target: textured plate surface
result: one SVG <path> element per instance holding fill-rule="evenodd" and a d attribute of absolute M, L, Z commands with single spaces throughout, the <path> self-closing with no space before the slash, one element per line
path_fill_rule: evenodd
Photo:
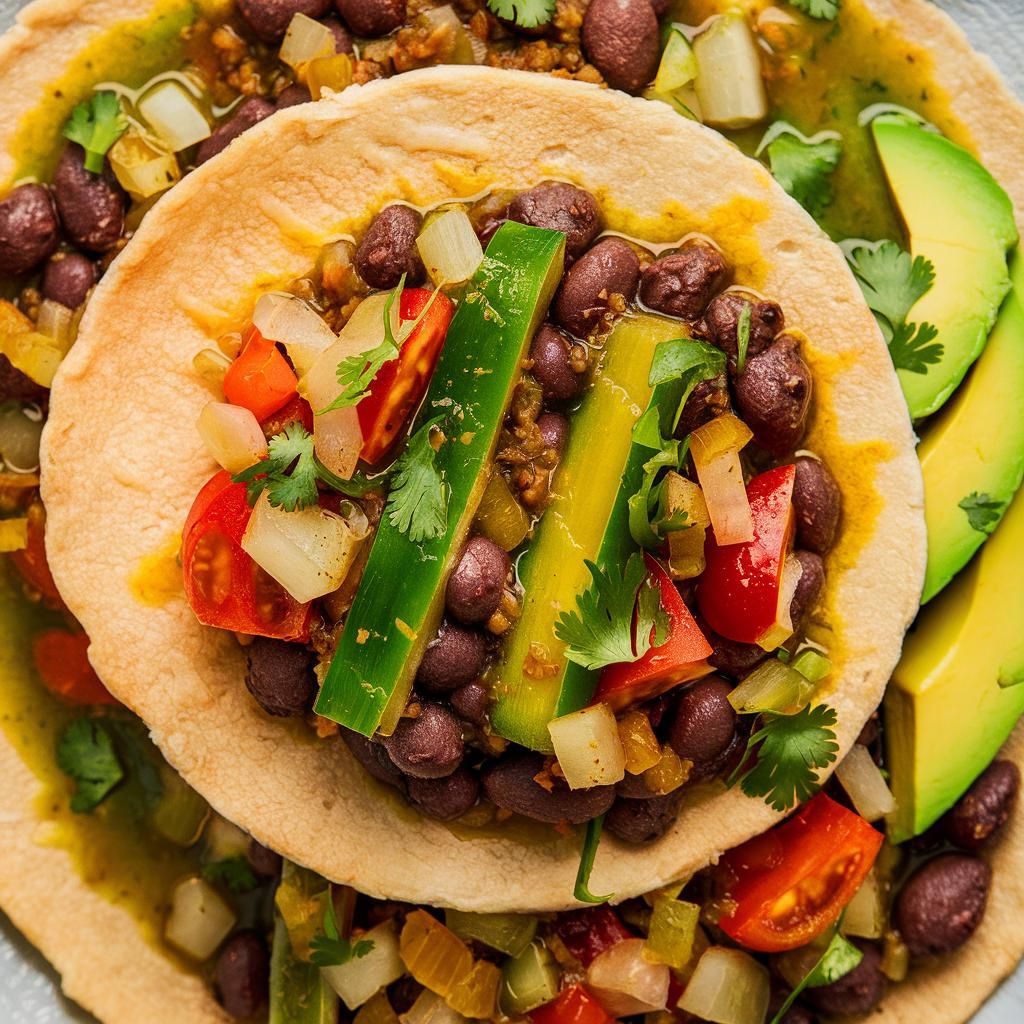
<path fill-rule="evenodd" d="M 6 1024 L 88 1024 L 93 1019 L 61 998 L 56 979 L 43 960 L 21 937 L 0 913 L 0 1020 Z M 1024 46 L 1024 0 L 938 0 L 938 5 L 950 12 L 964 28 L 976 47 L 991 56 L 1018 93 L 1024 97 L 1024 66 L 1019 59 Z M 977 1015 L 974 1024 L 1017 1024 L 1024 1019 L 1024 969 L 1023 965 Z M 18 0 L 0 0 L 0 31 L 8 26 L 22 3 Z"/>

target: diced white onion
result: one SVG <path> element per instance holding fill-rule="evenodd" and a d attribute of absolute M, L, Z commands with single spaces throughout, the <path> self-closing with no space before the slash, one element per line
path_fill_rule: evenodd
<path fill-rule="evenodd" d="M 336 42 L 333 34 L 327 26 L 301 13 L 296 13 L 292 17 L 281 45 L 279 55 L 280 59 L 294 69 L 316 58 L 335 56 L 336 50 Z"/>
<path fill-rule="evenodd" d="M 0 459 L 7 470 L 14 473 L 33 473 L 39 468 L 40 458 L 40 442 L 43 429 L 43 417 L 38 407 L 11 404 L 0 407 Z"/>
<path fill-rule="evenodd" d="M 436 286 L 462 283 L 472 277 L 483 259 L 483 249 L 467 214 L 461 209 L 447 211 L 432 219 L 417 238 L 417 246 L 428 273 Z"/>
<path fill-rule="evenodd" d="M 684 34 L 676 27 L 669 32 L 668 40 L 662 54 L 653 87 L 656 93 L 663 95 L 674 93 L 690 83 L 696 78 L 698 71 L 697 61 L 692 46 Z"/>
<path fill-rule="evenodd" d="M 802 565 L 795 555 L 788 554 L 783 564 L 776 610 L 775 621 L 757 640 L 758 645 L 768 652 L 774 651 L 793 635 L 793 625 L 791 615 L 791 608 L 796 589 L 802 574 Z"/>
<path fill-rule="evenodd" d="M 351 960 L 344 964 L 321 969 L 321 974 L 350 1010 L 357 1009 L 383 988 L 397 980 L 405 974 L 405 967 L 400 957 L 398 940 L 393 922 L 386 921 L 359 937 L 373 943 L 372 949 L 363 957 Z"/>
<path fill-rule="evenodd" d="M 171 899 L 171 909 L 165 927 L 165 939 L 178 949 L 197 961 L 205 961 L 213 954 L 231 930 L 236 920 L 234 913 L 216 891 L 203 878 L 191 877 L 181 882 L 175 887 Z"/>
<path fill-rule="evenodd" d="M 753 523 L 743 478 L 742 468 L 738 451 L 726 451 L 705 462 L 694 459 L 698 477 L 704 495 L 717 544 L 724 545 L 748 542 L 753 539 Z"/>
<path fill-rule="evenodd" d="M 424 989 L 407 1012 L 400 1015 L 398 1019 L 404 1024 L 463 1024 L 467 1020 L 461 1014 L 449 1007 L 443 998 L 428 989 Z"/>
<path fill-rule="evenodd" d="M 236 825 L 214 812 L 207 824 L 204 834 L 204 845 L 207 859 L 211 861 L 225 860 L 245 855 L 250 845 L 250 837 Z"/>
<path fill-rule="evenodd" d="M 873 822 L 893 812 L 896 807 L 894 796 L 867 748 L 861 744 L 855 744 L 836 769 L 836 774 L 859 814 L 867 821 Z"/>
<path fill-rule="evenodd" d="M 874 866 L 847 906 L 842 919 L 842 930 L 845 935 L 874 939 L 882 939 L 886 930 L 886 921 L 885 904 L 882 890 Z"/>
<path fill-rule="evenodd" d="M 763 1024 L 766 1017 L 770 994 L 769 971 L 747 954 L 738 950 L 712 946 L 703 954 L 678 1004 L 679 1008 L 713 1024 Z"/>
<path fill-rule="evenodd" d="M 599 703 L 551 721 L 548 727 L 556 757 L 566 781 L 571 790 L 613 784 L 623 779 L 625 772 L 625 756 L 614 713 L 607 703 Z"/>
<path fill-rule="evenodd" d="M 256 417 L 249 409 L 221 402 L 209 402 L 202 410 L 198 419 L 197 428 L 209 454 L 224 469 L 231 473 L 238 473 L 265 458 L 268 452 L 267 441 Z"/>
<path fill-rule="evenodd" d="M 73 340 L 72 331 L 73 311 L 55 300 L 45 299 L 39 305 L 36 329 L 42 334 L 53 339 L 66 352 Z"/>
<path fill-rule="evenodd" d="M 484 62 L 477 60 L 472 43 L 474 37 L 469 33 L 451 5 L 449 4 L 426 11 L 422 16 L 423 23 L 435 30 L 443 30 L 450 36 L 446 46 L 439 48 L 439 55 L 442 63 L 467 65 Z"/>
<path fill-rule="evenodd" d="M 109 158 L 112 169 L 120 184 L 136 199 L 145 199 L 163 192 L 180 179 L 181 174 L 179 165 L 174 153 L 158 148 L 133 130 L 121 137 L 109 151 Z"/>
<path fill-rule="evenodd" d="M 257 301 L 253 315 L 253 323 L 265 339 L 283 344 L 299 376 L 305 375 L 312 368 L 318 357 L 337 341 L 337 337 L 320 315 L 300 297 L 283 293 L 266 293 Z"/>
<path fill-rule="evenodd" d="M 743 14 L 726 14 L 716 19 L 708 29 L 694 40 L 693 46 L 698 66 L 696 91 L 705 123 L 722 128 L 739 128 L 751 125 L 765 118 L 768 113 L 768 102 L 761 74 L 760 58 L 757 45 Z"/>
<path fill-rule="evenodd" d="M 209 137 L 211 129 L 206 117 L 190 93 L 176 81 L 165 81 L 154 87 L 138 100 L 138 110 L 149 126 L 173 152 L 179 152 Z"/>
<path fill-rule="evenodd" d="M 667 965 L 649 962 L 643 955 L 645 944 L 644 939 L 634 938 L 620 941 L 597 957 L 589 966 L 586 977 L 586 985 L 612 1017 L 620 1018 L 665 1009 L 667 1005 L 670 979 L 670 972 Z"/>
<path fill-rule="evenodd" d="M 271 506 L 265 491 L 254 509 L 240 545 L 259 566 L 278 582 L 301 604 L 336 590 L 344 580 L 355 559 L 360 544 L 344 519 L 334 513 L 315 507 L 290 512 Z"/>

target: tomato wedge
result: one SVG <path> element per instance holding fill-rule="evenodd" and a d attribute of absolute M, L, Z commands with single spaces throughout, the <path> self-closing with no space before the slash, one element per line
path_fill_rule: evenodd
<path fill-rule="evenodd" d="M 534 1024 L 611 1024 L 612 1019 L 597 999 L 582 985 L 578 983 L 562 991 L 556 999 L 532 1011 L 528 1015 Z"/>
<path fill-rule="evenodd" d="M 357 413 L 364 440 L 360 456 L 370 466 L 379 461 L 395 443 L 405 422 L 422 400 L 442 348 L 454 311 L 453 303 L 439 291 L 423 318 L 402 346 L 399 357 L 384 364 L 371 383 L 368 396 L 358 404 Z M 399 308 L 401 321 L 412 321 L 422 314 L 434 292 L 419 288 L 406 288 L 402 294 Z"/>
<path fill-rule="evenodd" d="M 64 604 L 52 576 L 47 560 L 45 548 L 45 528 L 46 516 L 44 506 L 37 500 L 27 509 L 27 544 L 25 548 L 11 553 L 10 558 L 18 572 L 31 589 L 37 592 L 45 605 L 55 609 L 64 609 Z"/>
<path fill-rule="evenodd" d="M 616 712 L 634 703 L 653 698 L 684 682 L 695 680 L 714 671 L 707 662 L 712 650 L 671 579 L 657 560 L 646 554 L 645 559 L 648 570 L 659 586 L 661 594 L 661 606 L 669 618 L 669 636 L 662 646 L 650 649 L 637 662 L 612 665 L 603 670 L 594 697 L 594 702 L 607 702 Z"/>
<path fill-rule="evenodd" d="M 777 952 L 805 945 L 836 921 L 871 869 L 884 837 L 859 816 L 822 794 L 818 794 L 790 819 L 724 855 L 719 865 L 719 877 L 735 910 L 717 922 L 723 931 L 738 943 L 756 951 Z"/>
<path fill-rule="evenodd" d="M 204 624 L 246 634 L 305 641 L 309 636 L 313 606 L 298 603 L 241 549 L 241 540 L 251 515 L 246 499 L 246 485 L 232 482 L 230 474 L 223 470 L 208 481 L 196 498 L 183 531 L 182 558 L 185 593 L 196 618 Z"/>
<path fill-rule="evenodd" d="M 705 549 L 706 567 L 698 583 L 698 602 L 701 614 L 712 630 L 731 640 L 747 643 L 757 643 L 777 634 L 775 627 L 779 618 L 784 566 L 794 532 L 792 501 L 795 467 L 788 465 L 769 470 L 752 479 L 746 487 L 755 534 L 750 542 L 722 545 L 716 542 L 713 529 L 709 531 Z M 788 616 L 788 608 L 780 611 Z"/>
<path fill-rule="evenodd" d="M 244 335 L 240 353 L 227 369 L 223 384 L 224 396 L 229 403 L 249 408 L 259 421 L 265 420 L 284 406 L 297 392 L 297 377 L 289 364 L 274 342 L 265 339 L 255 327 L 250 327 Z"/>
<path fill-rule="evenodd" d="M 106 688 L 93 669 L 87 655 L 90 640 L 83 632 L 72 632 L 65 629 L 54 628 L 45 630 L 35 636 L 32 642 L 33 659 L 42 681 L 48 690 L 71 703 L 81 705 L 115 705 L 119 703 Z"/>

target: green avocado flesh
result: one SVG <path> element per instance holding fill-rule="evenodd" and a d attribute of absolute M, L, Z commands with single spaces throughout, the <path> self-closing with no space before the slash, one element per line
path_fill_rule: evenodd
<path fill-rule="evenodd" d="M 984 347 L 1010 283 L 1005 257 L 1018 238 L 1012 205 L 1004 190 L 970 153 L 949 140 L 908 121 L 875 120 L 872 129 L 888 182 L 906 225 L 912 254 L 925 256 L 935 266 L 935 283 L 910 311 L 909 322 L 934 324 L 944 351 L 940 360 L 919 374 L 901 368 L 898 373 L 913 420 L 934 414 L 949 398 Z"/>
<path fill-rule="evenodd" d="M 929 428 L 919 448 L 925 488 L 925 508 L 928 536 L 928 564 L 922 602 L 929 602 L 960 571 L 995 528 L 1024 479 L 1024 418 L 1015 413 L 1024 392 L 1024 259 L 1018 254 L 1011 263 L 1013 285 L 982 355 L 954 399 Z"/>
<path fill-rule="evenodd" d="M 407 702 L 424 649 L 436 633 L 443 611 L 445 583 L 462 546 L 486 486 L 502 422 L 529 346 L 562 275 L 565 235 L 506 221 L 490 241 L 484 261 L 454 317 L 417 426 L 443 415 L 445 440 L 438 450 L 437 463 L 449 490 L 447 530 L 438 538 L 415 541 L 383 517 L 362 580 L 316 705 L 317 713 L 365 735 L 392 732 Z"/>
<path fill-rule="evenodd" d="M 646 315 L 620 321 L 606 341 L 604 356 L 579 410 L 572 419 L 569 442 L 552 484 L 553 499 L 516 569 L 524 591 L 520 618 L 498 664 L 489 675 L 494 701 L 491 714 L 492 727 L 500 736 L 534 750 L 552 751 L 548 725 L 553 719 L 583 707 L 589 700 L 599 675 L 566 660 L 563 645 L 553 630 L 560 613 L 572 609 L 591 580 L 584 559 L 621 571 L 631 550 L 635 550 L 628 527 L 628 498 L 640 487 L 643 463 L 651 456 L 651 450 L 632 445 L 632 429 L 652 398 L 648 378 L 654 351 L 660 342 L 678 338 L 685 326 L 677 321 Z M 539 661 L 543 669 L 530 670 Z"/>
<path fill-rule="evenodd" d="M 906 643 L 885 698 L 888 763 L 897 809 L 889 821 L 890 837 L 899 843 L 926 830 L 957 800 L 996 755 L 1024 710 L 1024 591 L 1020 579 L 1020 553 L 1024 545 L 1024 501 L 1019 498 L 1010 507 L 998 529 L 967 570 L 921 613 Z"/>

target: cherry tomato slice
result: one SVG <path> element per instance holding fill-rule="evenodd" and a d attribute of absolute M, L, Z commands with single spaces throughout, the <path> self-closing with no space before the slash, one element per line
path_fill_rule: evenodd
<path fill-rule="evenodd" d="M 259 421 L 266 419 L 283 407 L 297 393 L 297 376 L 274 342 L 265 339 L 255 327 L 250 327 L 244 336 L 240 353 L 227 369 L 223 384 L 224 396 L 229 403 L 249 408 Z"/>
<path fill-rule="evenodd" d="M 64 603 L 58 591 L 47 562 L 45 547 L 45 509 L 41 502 L 36 501 L 27 509 L 27 544 L 25 548 L 11 553 L 10 557 L 15 568 L 29 587 L 39 594 L 44 604 L 53 609 L 64 609 Z"/>
<path fill-rule="evenodd" d="M 705 550 L 706 568 L 698 583 L 697 595 L 701 614 L 712 630 L 731 640 L 755 644 L 772 629 L 777 619 L 783 567 L 792 541 L 793 529 L 792 494 L 796 467 L 788 465 L 769 470 L 752 479 L 747 487 L 754 532 L 753 541 L 719 546 L 715 540 L 713 529 L 709 530 Z"/>
<path fill-rule="evenodd" d="M 626 926 L 611 907 L 604 905 L 560 914 L 556 927 L 557 934 L 569 951 L 584 967 L 588 967 L 598 956 L 623 940 L 635 937 L 634 932 Z"/>
<path fill-rule="evenodd" d="M 198 620 L 205 624 L 246 634 L 305 641 L 309 637 L 312 605 L 298 603 L 242 550 L 240 543 L 252 512 L 246 501 L 245 485 L 232 483 L 230 474 L 221 470 L 201 489 L 192 507 L 183 532 L 182 557 L 185 592 L 190 605 Z"/>
<path fill-rule="evenodd" d="M 442 348 L 454 311 L 453 303 L 442 293 L 438 292 L 426 314 L 402 346 L 399 357 L 384 364 L 370 385 L 370 393 L 356 407 L 364 441 L 360 456 L 370 466 L 379 461 L 394 444 L 405 422 L 422 400 Z M 403 291 L 400 302 L 400 316 L 403 321 L 412 321 L 422 314 L 434 293 L 426 289 L 408 288 Z"/>
<path fill-rule="evenodd" d="M 717 922 L 723 931 L 738 943 L 756 951 L 777 952 L 805 945 L 836 921 L 871 869 L 884 837 L 859 816 L 822 794 L 816 795 L 789 820 L 725 854 L 719 864 L 719 879 L 735 909 Z"/>
<path fill-rule="evenodd" d="M 616 711 L 638 702 L 654 698 L 680 684 L 697 679 L 713 671 L 706 659 L 712 654 L 712 650 L 671 579 L 656 559 L 648 555 L 644 557 L 649 571 L 659 586 L 661 594 L 661 607 L 669 617 L 669 636 L 662 646 L 651 649 L 636 662 L 609 666 L 603 670 L 594 697 L 594 702 L 606 702 Z"/>
<path fill-rule="evenodd" d="M 82 705 L 115 705 L 119 703 L 106 688 L 93 669 L 87 655 L 90 640 L 84 633 L 55 628 L 45 630 L 34 637 L 32 643 L 33 659 L 42 681 L 47 689 L 71 703 Z"/>
<path fill-rule="evenodd" d="M 534 1024 L 610 1024 L 612 1019 L 593 995 L 582 984 L 575 984 L 561 992 L 556 999 L 530 1012 L 528 1016 Z"/>

